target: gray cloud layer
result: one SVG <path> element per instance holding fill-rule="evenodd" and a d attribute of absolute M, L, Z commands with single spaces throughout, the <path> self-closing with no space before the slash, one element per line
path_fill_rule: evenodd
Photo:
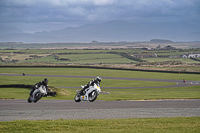
<path fill-rule="evenodd" d="M 56 25 L 60 24 L 73 25 L 79 25 L 87 23 L 103 22 L 113 20 L 126 20 L 145 23 L 148 22 L 184 22 L 196 24 L 200 23 L 200 0 L 0 0 L 0 23 L 7 23 L 14 24 L 18 23 L 20 25 L 29 23 L 32 24 L 43 24 Z"/>

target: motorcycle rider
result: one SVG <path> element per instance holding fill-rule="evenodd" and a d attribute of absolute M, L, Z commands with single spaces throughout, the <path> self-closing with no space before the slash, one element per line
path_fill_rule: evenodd
<path fill-rule="evenodd" d="M 88 88 L 90 86 L 94 86 L 94 83 L 96 83 L 100 85 L 100 83 L 102 79 L 102 78 L 97 76 L 97 77 L 89 82 L 88 81 L 88 85 L 87 83 L 80 92 L 80 95 L 83 95 L 86 88 Z"/>
<path fill-rule="evenodd" d="M 48 79 L 46 77 L 44 80 L 39 82 L 34 85 L 34 86 L 31 90 L 29 95 L 32 96 L 33 92 L 37 89 L 42 85 L 44 85 L 46 88 L 47 93 L 48 91 Z"/>

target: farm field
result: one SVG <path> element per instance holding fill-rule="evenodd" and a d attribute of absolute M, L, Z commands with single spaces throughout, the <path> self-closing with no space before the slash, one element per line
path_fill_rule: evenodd
<path fill-rule="evenodd" d="M 142 51 L 139 49 L 128 49 L 96 49 L 92 50 L 84 49 L 31 49 L 23 50 L 25 49 L 5 50 L 7 49 L 0 50 L 0 66 L 57 66 L 80 65 L 89 66 L 112 67 L 124 68 L 139 69 L 161 70 L 174 71 L 185 71 L 200 72 L 199 59 L 196 60 L 188 58 L 183 58 L 177 57 L 185 53 L 196 52 L 200 52 L 200 49 L 186 49 L 168 50 L 146 51 Z M 135 58 L 134 56 L 138 54 L 155 54 L 159 57 L 155 58 L 149 57 L 141 58 Z M 176 58 L 173 57 L 176 56 Z"/>
<path fill-rule="evenodd" d="M 170 61 L 179 61 L 185 63 L 197 63 L 198 65 L 199 61 L 196 61 L 189 58 L 148 58 L 144 60 L 147 60 L 145 61 L 152 62 L 157 62 Z"/>

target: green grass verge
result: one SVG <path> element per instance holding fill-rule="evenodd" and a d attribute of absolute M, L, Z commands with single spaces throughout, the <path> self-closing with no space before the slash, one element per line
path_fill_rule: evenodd
<path fill-rule="evenodd" d="M 103 91 L 110 92 L 110 95 L 106 94 L 100 94 L 97 99 L 98 100 L 112 101 L 119 100 L 138 100 L 157 99 L 200 99 L 200 87 L 198 86 L 195 86 L 191 87 L 184 87 L 169 89 L 162 89 L 164 88 L 157 89 L 159 88 L 153 89 L 105 89 L 101 90 Z M 0 88 L 0 91 L 3 93 L 0 93 L 0 98 L 5 99 L 27 99 L 29 95 L 30 90 L 29 89 L 21 88 Z M 71 88 L 57 88 L 57 93 L 58 95 L 54 97 L 43 97 L 42 100 L 73 100 L 77 89 Z"/>
<path fill-rule="evenodd" d="M 0 99 L 28 99 L 30 90 L 29 88 L 0 88 L 1 93 L 0 95 Z"/>
<path fill-rule="evenodd" d="M 44 120 L 34 121 L 24 120 L 20 120 L 5 122 L 0 122 L 0 127 L 1 133 L 5 133 L 10 132 L 8 133 L 21 132 L 42 132 L 40 133 L 54 132 L 65 133 L 63 132 L 72 133 L 82 133 L 86 132 L 95 133 L 116 133 L 120 132 L 135 133 L 186 133 L 198 133 L 200 129 L 200 117 L 177 117 L 173 118 L 141 118 L 119 119 L 106 119 L 84 120 L 62 120 L 64 119 L 56 120 Z"/>
<path fill-rule="evenodd" d="M 25 67 L 13 68 L 9 68 L 4 67 L 0 68 L 0 73 L 6 73 L 23 74 L 21 73 L 30 74 L 51 75 L 66 75 L 85 76 L 92 76 L 97 77 L 95 76 L 108 77 L 122 77 L 137 78 L 141 78 L 160 79 L 173 79 L 180 80 L 184 79 L 198 81 L 200 80 L 200 76 L 199 74 L 195 74 L 171 73 L 150 72 L 134 71 L 119 70 L 103 69 L 82 68 L 53 68 L 43 67 L 39 68 L 29 67 L 23 68 Z"/>
<path fill-rule="evenodd" d="M 200 89 L 199 85 L 190 87 L 184 87 L 162 88 L 137 89 L 119 89 L 115 88 L 111 89 L 106 89 L 103 87 L 144 87 L 163 86 L 167 86 L 172 85 L 175 83 L 159 82 L 139 81 L 125 80 L 121 80 L 103 79 L 101 85 L 103 91 L 110 92 L 110 95 L 100 94 L 97 100 L 132 100 L 155 99 L 200 99 Z M 150 72 L 128 71 L 110 70 L 100 69 L 78 68 L 1 68 L 0 73 L 16 73 L 21 74 L 24 72 L 28 74 L 66 75 L 89 76 L 94 76 L 94 79 L 97 75 L 99 76 L 114 77 L 130 77 L 145 78 L 162 79 L 160 78 L 167 79 L 181 79 L 187 77 L 186 80 L 199 80 L 200 76 L 196 74 L 186 74 L 154 73 Z M 41 99 L 61 99 L 70 100 L 74 99 L 75 94 L 77 89 L 82 89 L 80 88 L 63 88 L 66 87 L 80 87 L 80 85 L 84 85 L 92 79 L 88 78 L 75 78 L 53 77 L 47 77 L 49 80 L 49 86 L 60 87 L 62 88 L 56 88 L 58 95 L 55 97 L 45 97 Z M 0 76 L 0 85 L 16 84 L 20 84 L 33 85 L 38 82 L 44 79 L 46 77 L 40 77 L 18 76 Z M 0 88 L 1 93 L 0 94 L 0 98 L 27 99 L 30 89 L 20 88 Z"/>
<path fill-rule="evenodd" d="M 101 99 L 112 100 L 116 100 L 120 98 L 121 97 L 125 96 L 129 99 L 133 99 L 135 94 L 136 93 L 134 93 L 130 95 L 130 90 L 120 89 L 110 89 L 112 90 L 104 89 L 102 88 L 106 87 L 140 87 L 155 86 L 159 86 L 172 85 L 176 83 L 158 82 L 140 81 L 122 80 L 118 80 L 104 79 L 104 82 L 101 83 L 102 91 L 114 91 L 114 93 L 112 93 L 113 97 L 109 97 L 108 95 L 104 95 Z M 78 78 L 70 78 L 52 77 L 48 77 L 50 86 L 58 87 L 62 87 L 55 90 L 59 93 L 56 97 L 51 97 L 54 99 L 68 99 L 72 100 L 74 97 L 76 93 L 76 89 L 77 89 L 81 89 L 82 88 L 78 88 L 74 89 L 75 88 L 63 88 L 66 87 L 80 87 L 80 85 L 83 85 L 89 81 L 87 80 L 91 80 L 92 79 Z M 19 76 L 0 76 L 0 81 L 1 79 L 0 85 L 19 84 L 33 85 L 41 80 L 46 77 L 39 77 Z M 0 88 L 1 93 L 0 94 L 0 98 L 6 98 L 23 99 L 27 99 L 30 89 L 22 88 Z M 50 99 L 48 98 L 43 98 L 46 99 Z"/>

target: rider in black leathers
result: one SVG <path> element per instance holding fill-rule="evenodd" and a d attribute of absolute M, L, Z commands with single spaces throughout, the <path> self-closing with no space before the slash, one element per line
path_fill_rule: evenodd
<path fill-rule="evenodd" d="M 96 78 L 89 82 L 88 81 L 88 85 L 87 83 L 81 91 L 80 90 L 80 95 L 83 95 L 86 88 L 88 88 L 90 86 L 94 86 L 94 83 L 96 83 L 100 85 L 100 83 L 102 79 L 102 78 L 97 76 Z"/>
<path fill-rule="evenodd" d="M 42 85 L 44 85 L 46 88 L 47 93 L 48 91 L 48 79 L 46 77 L 44 80 L 39 82 L 35 84 L 33 88 L 31 90 L 29 95 L 32 96 L 32 95 L 35 90 L 36 89 L 37 89 Z"/>

